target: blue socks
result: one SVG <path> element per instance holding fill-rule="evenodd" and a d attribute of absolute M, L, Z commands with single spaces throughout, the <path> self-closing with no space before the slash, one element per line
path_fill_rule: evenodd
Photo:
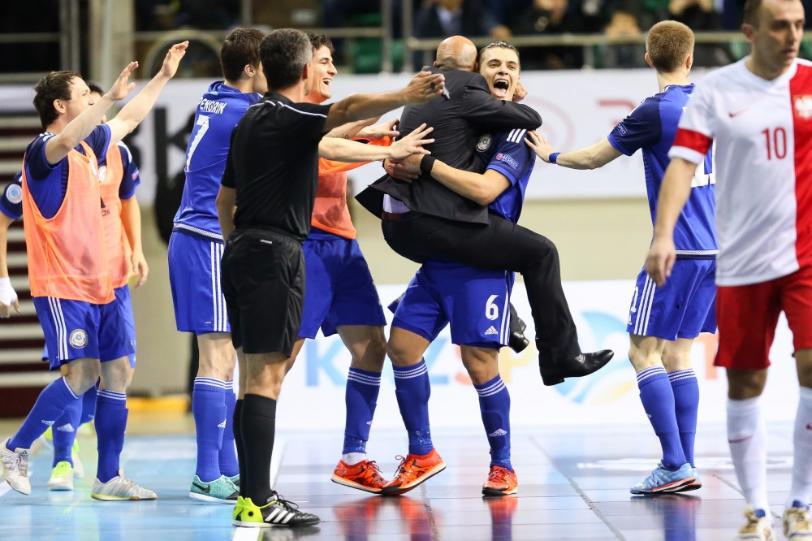
<path fill-rule="evenodd" d="M 119 474 L 119 460 L 123 445 L 128 412 L 126 408 L 126 394 L 99 388 L 97 399 L 97 410 L 95 418 L 95 426 L 97 434 L 98 463 L 97 476 L 98 480 L 103 483 L 108 481 Z"/>
<path fill-rule="evenodd" d="M 694 468 L 694 447 L 697 423 L 697 416 L 699 400 L 699 391 L 696 376 L 692 369 L 674 371 L 668 374 L 673 392 L 676 416 L 683 451 L 687 462 Z"/>
<path fill-rule="evenodd" d="M 91 421 L 95 418 L 98 384 L 89 389 L 82 397 L 82 406 L 80 424 L 81 425 Z"/>
<path fill-rule="evenodd" d="M 408 366 L 393 366 L 397 401 L 401 415 L 408 433 L 409 443 L 409 454 L 425 455 L 433 449 L 429 426 L 428 405 L 430 394 L 430 385 L 428 371 L 423 359 L 419 363 Z"/>
<path fill-rule="evenodd" d="M 365 453 L 367 442 L 380 388 L 381 376 L 380 372 L 372 372 L 350 367 L 348 376 L 345 394 L 346 416 L 344 439 L 342 454 L 355 453 Z"/>
<path fill-rule="evenodd" d="M 510 397 L 507 389 L 499 374 L 497 376 L 483 384 L 474 386 L 479 396 L 480 408 L 483 423 L 490 447 L 491 465 L 497 465 L 512 470 L 510 459 L 510 424 L 509 420 L 510 404 Z"/>
<path fill-rule="evenodd" d="M 62 461 L 66 461 L 73 465 L 72 456 L 72 448 L 80 422 L 82 411 L 82 399 L 75 401 L 67 406 L 62 415 L 52 427 L 52 432 L 54 449 L 53 466 Z"/>
<path fill-rule="evenodd" d="M 196 427 L 197 455 L 196 473 L 202 481 L 207 483 L 218 479 L 221 475 L 219 462 L 220 450 L 223 439 L 223 434 L 227 424 L 225 398 L 226 382 L 218 379 L 206 377 L 197 377 L 194 382 L 192 397 L 192 410 Z"/>
<path fill-rule="evenodd" d="M 674 395 L 668 376 L 663 367 L 659 366 L 645 369 L 637 373 L 637 378 L 641 401 L 662 447 L 664 467 L 673 471 L 682 466 L 686 461 L 680 438 L 680 433 L 676 417 Z"/>
<path fill-rule="evenodd" d="M 15 435 L 9 439 L 7 446 L 11 451 L 17 448 L 29 449 L 34 441 L 45 432 L 48 427 L 54 425 L 61 416 L 66 408 L 80 400 L 72 391 L 64 378 L 58 378 L 43 389 L 34 405 Z"/>
<path fill-rule="evenodd" d="M 234 413 L 237 398 L 233 390 L 233 381 L 226 381 L 224 393 L 225 415 L 226 425 L 223 431 L 222 440 L 219 452 L 219 469 L 221 474 L 231 477 L 239 474 L 239 468 L 236 451 L 234 429 Z"/>

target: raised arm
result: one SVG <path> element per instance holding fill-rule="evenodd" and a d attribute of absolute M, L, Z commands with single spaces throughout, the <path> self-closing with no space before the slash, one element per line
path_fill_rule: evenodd
<path fill-rule="evenodd" d="M 170 48 L 165 57 L 161 69 L 132 100 L 130 100 L 114 118 L 108 122 L 111 132 L 111 144 L 115 144 L 135 129 L 151 110 L 165 85 L 175 74 L 181 60 L 185 55 L 188 45 L 188 40 L 174 45 Z"/>
<path fill-rule="evenodd" d="M 676 222 L 690 194 L 691 184 L 698 164 L 675 156 L 670 162 L 663 179 L 658 199 L 653 239 L 646 261 L 647 272 L 658 286 L 662 286 L 671 273 L 676 257 L 673 233 Z"/>
<path fill-rule="evenodd" d="M 444 76 L 426 71 L 421 71 L 414 76 L 407 86 L 398 91 L 375 94 L 355 94 L 333 104 L 330 108 L 324 126 L 324 131 L 329 131 L 340 125 L 350 122 L 378 116 L 406 104 L 422 103 L 442 94 L 444 87 Z"/>
<path fill-rule="evenodd" d="M 594 144 L 577 150 L 565 152 L 554 152 L 552 147 L 543 136 L 535 132 L 528 132 L 526 142 L 535 152 L 537 156 L 547 163 L 553 163 L 560 166 L 575 169 L 595 169 L 603 166 L 622 155 L 619 151 L 614 148 L 605 137 L 601 140 Z"/>
<path fill-rule="evenodd" d="M 101 121 L 106 111 L 113 103 L 122 99 L 133 89 L 134 83 L 129 82 L 129 77 L 138 66 L 138 62 L 130 62 L 122 71 L 110 90 L 99 100 L 66 125 L 58 134 L 48 139 L 45 145 L 45 157 L 50 164 L 55 164 L 61 161 L 74 148 L 92 132 Z"/>
<path fill-rule="evenodd" d="M 344 162 L 366 162 L 387 159 L 401 160 L 413 154 L 422 155 L 430 153 L 422 147 L 435 141 L 432 139 L 424 138 L 434 130 L 424 124 L 404 138 L 395 142 L 390 146 L 382 146 L 367 144 L 349 140 L 332 137 L 322 138 L 319 144 L 319 155 L 330 160 Z"/>

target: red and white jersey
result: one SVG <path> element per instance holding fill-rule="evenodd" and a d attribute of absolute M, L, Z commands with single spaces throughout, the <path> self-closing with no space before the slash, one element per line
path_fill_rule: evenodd
<path fill-rule="evenodd" d="M 714 140 L 715 150 L 718 254 L 716 283 L 723 286 L 753 284 L 784 276 L 812 263 L 812 63 L 800 59 L 784 74 L 771 81 L 760 78 L 747 69 L 745 59 L 709 74 L 698 82 L 681 118 L 678 131 L 669 155 L 700 164 Z"/>

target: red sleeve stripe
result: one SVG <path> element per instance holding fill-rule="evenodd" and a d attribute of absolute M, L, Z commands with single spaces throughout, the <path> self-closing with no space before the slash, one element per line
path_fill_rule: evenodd
<path fill-rule="evenodd" d="M 682 128 L 679 128 L 675 137 L 673 145 L 686 148 L 697 152 L 703 154 L 707 153 L 712 144 L 712 139 L 704 134 L 694 131 Z"/>

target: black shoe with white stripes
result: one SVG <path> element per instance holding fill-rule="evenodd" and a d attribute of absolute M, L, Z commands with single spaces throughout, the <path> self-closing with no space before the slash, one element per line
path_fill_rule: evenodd
<path fill-rule="evenodd" d="M 311 526 L 320 523 L 320 518 L 314 514 L 298 511 L 298 505 L 293 502 L 285 500 L 274 492 L 265 505 L 259 507 L 249 498 L 239 498 L 234 510 L 233 525 L 243 527 L 268 528 L 273 526 L 294 528 Z"/>

